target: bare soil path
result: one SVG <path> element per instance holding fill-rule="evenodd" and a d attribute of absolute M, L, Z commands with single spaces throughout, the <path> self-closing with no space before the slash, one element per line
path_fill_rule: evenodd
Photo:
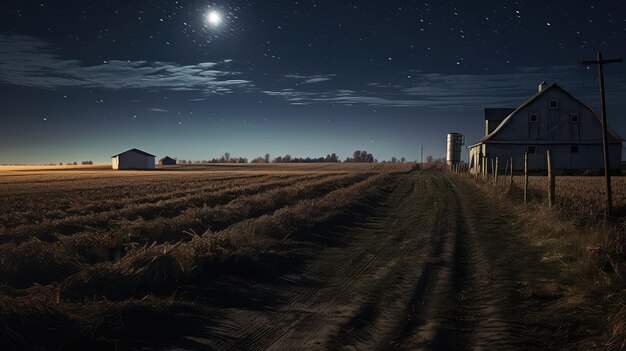
<path fill-rule="evenodd" d="M 549 274 L 551 267 L 541 263 L 535 252 L 509 225 L 510 216 L 491 204 L 484 194 L 467 180 L 427 171 L 400 175 L 395 178 L 387 195 L 359 222 L 333 228 L 332 232 L 317 230 L 307 234 L 311 238 L 333 237 L 335 242 L 315 253 L 299 273 L 282 276 L 282 283 L 265 287 L 275 296 L 273 303 L 259 308 L 226 308 L 215 325 L 206 328 L 208 337 L 187 339 L 193 347 L 220 350 L 468 350 L 549 349 L 555 347 L 532 317 L 549 299 L 529 299 L 520 293 L 529 280 Z"/>

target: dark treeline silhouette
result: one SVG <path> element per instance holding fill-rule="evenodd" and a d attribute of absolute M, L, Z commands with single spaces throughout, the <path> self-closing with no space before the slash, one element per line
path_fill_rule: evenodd
<path fill-rule="evenodd" d="M 394 156 L 388 161 L 383 160 L 382 162 L 384 163 L 388 162 L 395 163 L 403 163 L 407 162 L 405 157 L 402 157 L 399 159 Z"/>
<path fill-rule="evenodd" d="M 219 163 L 248 163 L 248 159 L 241 157 L 231 157 L 230 153 L 227 152 L 219 158 L 214 158 L 210 160 L 197 160 L 195 161 L 182 159 L 177 162 L 179 164 L 196 164 Z"/>
<path fill-rule="evenodd" d="M 272 161 L 274 163 L 317 163 L 340 162 L 338 156 L 334 153 L 330 154 L 327 154 L 326 157 L 310 158 L 312 157 L 301 158 L 295 158 L 288 154 L 274 158 Z"/>
<path fill-rule="evenodd" d="M 354 150 L 352 157 L 350 157 L 346 158 L 345 162 L 377 162 L 377 160 L 375 160 L 373 155 L 364 150 L 356 150 L 355 152 Z"/>
<path fill-rule="evenodd" d="M 255 158 L 249 161 L 247 158 L 239 157 L 231 157 L 230 153 L 227 152 L 219 158 L 214 158 L 210 160 L 197 160 L 195 161 L 182 159 L 177 162 L 180 164 L 196 164 L 219 163 L 248 163 L 248 162 L 257 164 L 268 163 L 333 163 L 342 162 L 336 153 L 327 154 L 325 157 L 294 157 L 290 154 L 286 154 L 283 156 L 278 156 L 272 159 L 270 157 L 269 153 Z M 365 150 L 357 150 L 353 152 L 352 157 L 346 158 L 344 162 L 354 162 L 375 163 L 379 162 L 373 155 Z M 407 161 L 405 157 L 398 158 L 393 156 L 390 160 L 381 162 L 406 163 Z M 432 156 L 428 156 L 429 162 L 432 162 Z"/>

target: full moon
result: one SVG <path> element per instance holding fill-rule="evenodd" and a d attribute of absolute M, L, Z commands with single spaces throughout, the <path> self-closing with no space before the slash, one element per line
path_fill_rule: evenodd
<path fill-rule="evenodd" d="M 206 20 L 209 24 L 213 26 L 219 26 L 222 20 L 222 17 L 220 13 L 216 11 L 209 11 L 206 16 Z"/>

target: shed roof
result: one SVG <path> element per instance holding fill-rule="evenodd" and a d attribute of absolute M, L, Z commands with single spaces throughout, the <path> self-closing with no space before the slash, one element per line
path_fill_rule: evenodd
<path fill-rule="evenodd" d="M 176 160 L 168 156 L 166 156 L 164 157 L 158 161 L 171 160 Z"/>
<path fill-rule="evenodd" d="M 516 113 L 539 98 L 541 96 L 548 91 L 552 89 L 559 89 L 566 94 L 593 112 L 594 116 L 601 122 L 601 120 L 599 116 L 594 109 L 555 83 L 551 83 L 553 84 L 548 84 L 540 91 L 526 101 L 507 116 L 493 132 L 487 135 L 482 138 L 475 144 L 467 147 L 470 148 L 476 146 L 485 142 L 489 140 L 499 132 L 513 117 Z M 624 139 L 620 136 L 610 128 L 607 127 L 608 132 L 614 137 L 622 141 Z M 546 85 L 546 83 L 542 81 L 542 85 Z"/>
<path fill-rule="evenodd" d="M 112 157 L 116 157 L 121 155 L 124 154 L 132 152 L 140 154 L 144 156 L 151 157 L 156 157 L 156 156 L 143 151 L 135 148 L 123 152 L 116 155 L 110 156 Z"/>

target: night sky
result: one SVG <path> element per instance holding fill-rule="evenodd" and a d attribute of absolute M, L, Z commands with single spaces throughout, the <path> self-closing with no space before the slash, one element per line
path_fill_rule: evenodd
<path fill-rule="evenodd" d="M 381 161 L 394 156 L 417 160 L 421 143 L 427 156 L 444 157 L 446 132 L 466 133 L 468 143 L 476 141 L 484 131 L 483 107 L 515 107 L 534 94 L 540 81 L 556 82 L 597 109 L 599 103 L 596 67 L 583 67 L 578 61 L 594 58 L 599 49 L 606 58 L 623 57 L 626 46 L 626 2 L 569 0 L 531 1 L 346 1 L 341 0 L 293 1 L 270 0 L 260 1 L 47 1 L 9 0 L 0 3 L 0 163 L 40 163 L 90 160 L 103 163 L 112 155 L 135 146 L 160 157 L 168 155 L 182 159 L 211 159 L 224 153 L 251 158 L 267 153 L 317 157 L 336 152 L 343 159 L 357 149 L 366 149 Z M 609 126 L 626 137 L 626 63 L 606 66 L 607 97 Z"/>

